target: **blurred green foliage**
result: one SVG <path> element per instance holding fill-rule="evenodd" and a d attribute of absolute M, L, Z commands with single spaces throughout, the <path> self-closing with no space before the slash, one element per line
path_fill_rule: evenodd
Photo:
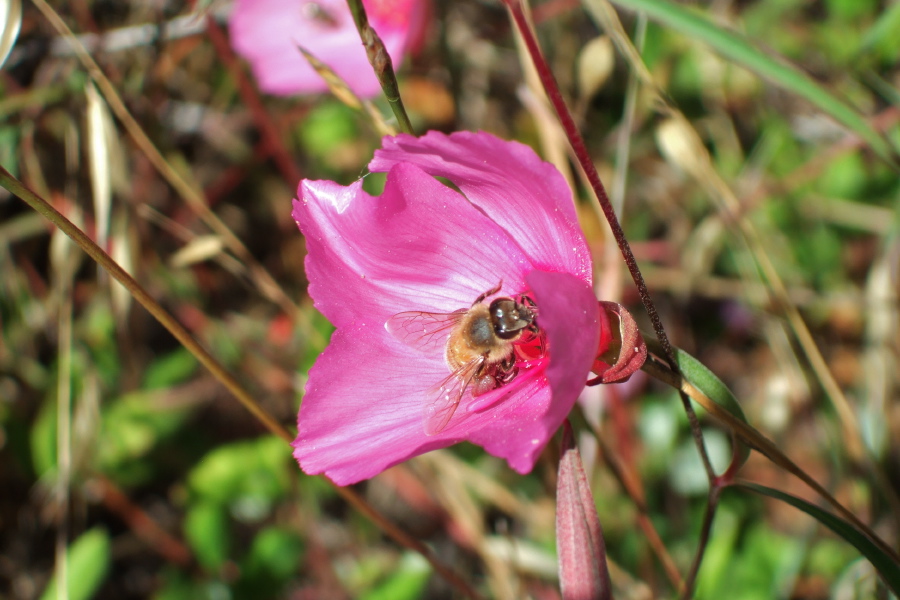
<path fill-rule="evenodd" d="M 79 536 L 69 547 L 66 552 L 66 588 L 64 592 L 58 589 L 59 583 L 55 575 L 49 583 L 41 596 L 41 600 L 55 600 L 62 595 L 72 600 L 87 600 L 94 597 L 110 570 L 112 561 L 111 552 L 111 542 L 109 534 L 101 528 L 94 528 Z"/>
<path fill-rule="evenodd" d="M 57 598 L 53 553 L 60 454 L 72 461 L 67 591 L 72 600 L 151 597 L 160 600 L 348 597 L 374 600 L 452 597 L 420 557 L 390 543 L 372 522 L 347 506 L 325 479 L 300 474 L 289 446 L 263 429 L 219 388 L 196 362 L 136 306 L 123 316 L 112 309 L 110 282 L 86 261 L 73 277 L 73 346 L 60 348 L 55 269 L 42 223 L 5 195 L 0 201 L 0 449 L 4 465 L 0 578 L 23 597 Z M 293 428 L 305 379 L 334 329 L 304 294 L 302 239 L 288 216 L 297 181 L 285 181 L 229 70 L 205 37 L 158 41 L 125 52 L 97 51 L 133 113 L 163 153 L 203 190 L 212 209 L 301 308 L 291 319 L 252 278 L 253 269 L 227 251 L 177 267 L 170 258 L 210 229 L 159 177 L 117 122 L 126 165 L 114 186 L 113 215 L 128 226 L 113 232 L 111 251 L 132 253 L 130 271 L 254 392 L 265 410 Z M 892 321 L 868 321 L 881 305 L 866 296 L 873 269 L 896 242 L 900 181 L 894 168 L 797 94 L 719 56 L 700 40 L 651 20 L 641 54 L 655 79 L 695 127 L 719 175 L 737 192 L 747 219 L 762 233 L 773 261 L 860 411 L 890 430 L 890 412 L 866 386 L 879 383 L 864 367 L 883 364 L 866 358 L 882 349 L 868 332 Z M 662 115 L 640 89 L 632 134 L 623 223 L 674 341 L 692 351 L 736 391 L 751 423 L 765 423 L 773 438 L 889 530 L 884 490 L 847 456 L 836 419 L 773 303 L 750 293 L 759 283 L 751 253 L 728 228 L 707 249 L 692 235 L 718 213 L 706 186 L 661 156 L 654 136 Z M 786 57 L 871 125 L 899 107 L 900 3 L 871 0 L 761 0 L 729 3 L 682 3 L 726 36 L 738 30 L 756 46 Z M 508 540 L 515 549 L 553 550 L 554 447 L 523 477 L 473 444 L 459 444 L 452 453 L 506 493 L 465 480 L 456 498 L 441 497 L 431 467 L 410 466 L 413 482 L 380 478 L 357 489 L 482 590 L 496 577 L 472 531 Z M 516 48 L 500 4 L 462 0 L 443 5 L 433 35 L 401 74 L 414 121 L 445 130 L 484 129 L 543 148 L 544 139 L 516 66 Z M 722 500 L 700 574 L 697 599 L 824 598 L 873 575 L 850 564 L 860 553 L 803 518 L 787 523 L 767 500 L 728 492 Z M 84 72 L 58 50 L 34 53 L 30 76 L 9 70 L 0 80 L 0 165 L 25 179 L 95 235 L 84 125 Z M 639 384 L 637 393 L 606 404 L 600 432 L 641 488 L 650 520 L 682 574 L 691 565 L 704 512 L 706 480 L 678 400 L 670 390 Z M 326 96 L 261 100 L 303 176 L 349 183 L 363 175 L 379 137 L 363 115 Z M 596 453 L 593 487 L 611 559 L 662 597 L 673 593 L 637 520 L 640 510 Z M 614 178 L 629 73 L 620 58 L 597 97 L 572 100 L 606 182 Z M 566 94 L 581 46 L 602 33 L 578 7 L 536 23 Z M 102 27 L 130 27 L 173 17 L 135 3 L 56 3 L 69 24 L 85 33 L 100 15 Z M 58 428 L 59 363 L 70 351 L 71 449 L 61 448 Z M 551 571 L 516 566 L 509 570 L 523 594 L 540 597 L 557 585 Z M 180 565 L 135 524 L 150 522 L 186 548 L 189 563 Z M 607 240 L 574 176 L 589 244 L 599 252 Z M 716 462 L 731 456 L 728 437 L 705 420 L 706 440 Z M 433 122 L 423 110 L 444 97 L 455 103 L 450 121 Z M 900 126 L 886 118 L 879 131 L 900 148 Z M 47 46 L 57 41 L 41 21 L 28 35 Z M 368 194 L 381 194 L 385 175 L 371 174 L 362 181 Z M 98 481 L 122 493 L 124 505 L 98 493 Z M 695 249 L 709 267 L 697 268 L 686 258 Z M 628 32 L 637 29 L 634 13 L 621 13 Z M 886 457 L 896 456 L 896 440 L 886 434 Z M 751 463 L 749 474 L 772 478 L 772 472 Z"/>

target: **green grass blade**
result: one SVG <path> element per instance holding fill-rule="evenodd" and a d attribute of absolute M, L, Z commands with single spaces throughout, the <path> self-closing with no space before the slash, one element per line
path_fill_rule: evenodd
<path fill-rule="evenodd" d="M 742 444 L 737 447 L 737 462 L 743 464 L 749 456 L 749 447 L 758 447 L 765 446 L 766 439 L 750 426 L 735 395 L 716 375 L 698 360 L 679 348 L 673 347 L 680 373 L 676 374 L 652 359 L 644 363 L 643 370 L 685 393 L 698 405 L 721 424 L 728 428 L 747 445 Z M 644 333 L 648 350 L 657 356 L 663 356 L 664 352 L 659 342 Z"/>
<path fill-rule="evenodd" d="M 100 528 L 94 528 L 80 536 L 67 550 L 67 588 L 65 596 L 71 600 L 88 600 L 94 596 L 102 584 L 110 570 L 111 558 L 111 543 L 109 535 L 106 531 Z M 41 596 L 41 600 L 55 600 L 59 597 L 58 588 L 60 584 L 54 575 Z"/>
<path fill-rule="evenodd" d="M 675 348 L 676 359 L 682 374 L 687 380 L 718 404 L 740 420 L 747 423 L 745 416 L 736 397 L 726 385 L 709 369 L 694 357 L 679 348 Z"/>
<path fill-rule="evenodd" d="M 894 559 L 883 551 L 871 540 L 851 524 L 830 512 L 801 499 L 778 490 L 747 482 L 742 482 L 733 486 L 783 501 L 795 507 L 814 518 L 857 549 L 863 556 L 869 560 L 895 595 L 900 595 L 900 567 Z"/>
<path fill-rule="evenodd" d="M 716 407 L 704 407 L 715 417 L 720 417 L 721 413 L 710 408 L 721 408 L 749 427 L 748 423 L 737 398 L 725 384 L 710 370 L 697 359 L 679 348 L 674 348 L 675 353 L 682 376 L 716 403 Z M 743 465 L 749 457 L 749 449 L 742 444 L 737 447 L 738 457 L 738 462 Z"/>
<path fill-rule="evenodd" d="M 871 52 L 874 48 L 880 44 L 889 44 L 892 50 L 897 50 L 900 45 L 898 42 L 896 32 L 900 30 L 900 3 L 896 3 L 886 8 L 874 24 L 865 35 L 860 46 L 859 53 Z"/>
<path fill-rule="evenodd" d="M 888 142 L 854 109 L 820 85 L 804 72 L 783 59 L 772 56 L 758 48 L 740 33 L 721 28 L 696 12 L 675 4 L 669 0 L 610 0 L 617 5 L 628 9 L 645 12 L 649 17 L 687 36 L 703 41 L 723 56 L 751 70 L 775 84 L 807 100 L 848 128 L 862 139 L 880 156 L 891 164 L 896 164 L 894 154 Z M 589 5 L 591 0 L 584 0 Z"/>

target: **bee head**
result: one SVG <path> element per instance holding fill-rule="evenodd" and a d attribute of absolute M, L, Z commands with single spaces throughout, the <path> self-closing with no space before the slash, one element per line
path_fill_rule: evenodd
<path fill-rule="evenodd" d="M 502 339 L 513 339 L 519 336 L 522 331 L 532 326 L 535 320 L 535 310 L 524 303 L 506 297 L 502 297 L 493 300 L 488 308 L 495 334 Z"/>

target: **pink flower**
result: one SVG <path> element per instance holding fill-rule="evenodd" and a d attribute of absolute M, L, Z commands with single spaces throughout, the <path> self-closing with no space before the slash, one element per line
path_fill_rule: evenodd
<path fill-rule="evenodd" d="M 489 134 L 464 132 L 448 135 L 431 132 L 420 138 L 404 135 L 386 137 L 369 166 L 371 171 L 388 173 L 383 195 L 375 198 L 362 191 L 362 180 L 345 187 L 329 181 L 301 181 L 292 213 L 307 241 L 306 269 L 314 305 L 337 327 L 329 344 L 312 369 L 300 410 L 294 453 L 305 473 L 326 475 L 341 486 L 356 482 L 416 455 L 462 441 L 471 442 L 504 459 L 518 472 L 530 472 L 540 452 L 574 405 L 598 353 L 601 332 L 600 309 L 591 289 L 591 257 L 577 221 L 570 190 L 558 171 L 521 143 L 503 141 Z M 461 389 L 444 354 L 452 326 L 423 336 L 412 336 L 397 323 L 427 326 L 425 320 L 404 321 L 403 312 L 465 313 L 477 298 L 501 283 L 503 287 L 484 302 L 504 296 L 535 307 L 538 335 L 523 330 L 512 355 L 516 365 L 480 389 L 473 380 L 456 404 L 446 400 L 440 387 Z M 456 189 L 436 180 L 437 175 L 450 181 Z"/>
<path fill-rule="evenodd" d="M 297 47 L 301 46 L 330 67 L 361 97 L 377 96 L 381 89 L 367 58 L 347 4 L 346 0 L 237 0 L 228 23 L 233 48 L 250 63 L 262 91 L 277 95 L 287 95 L 322 92 L 328 89 L 323 79 L 310 66 Z M 423 0 L 364 0 L 370 23 L 382 39 L 396 67 L 424 27 L 425 7 Z"/>

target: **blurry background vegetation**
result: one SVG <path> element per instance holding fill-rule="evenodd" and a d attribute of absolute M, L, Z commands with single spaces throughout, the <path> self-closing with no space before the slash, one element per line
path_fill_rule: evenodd
<path fill-rule="evenodd" d="M 719 57 L 701 40 L 649 21 L 643 34 L 643 58 L 654 79 L 699 135 L 699 149 L 644 86 L 629 85 L 629 67 L 578 1 L 548 0 L 533 7 L 542 42 L 608 186 L 627 173 L 622 218 L 671 338 L 714 370 L 739 396 L 749 419 L 887 539 L 896 541 L 900 487 L 900 404 L 897 400 L 898 176 L 890 163 L 806 100 Z M 453 598 L 453 593 L 418 557 L 390 541 L 319 479 L 302 475 L 283 442 L 266 433 L 146 312 L 22 202 L 0 192 L 0 597 L 54 598 L 53 567 L 59 527 L 68 533 L 70 598 Z M 167 183 L 92 86 L 80 63 L 35 6 L 26 2 L 20 39 L 0 77 L 0 163 L 93 235 L 108 222 L 110 252 L 248 387 L 267 411 L 292 428 L 307 372 L 332 329 L 310 306 L 303 269 L 304 243 L 289 215 L 298 177 L 351 182 L 361 175 L 379 139 L 367 118 L 329 97 L 260 98 L 265 110 L 254 109 L 252 83 L 215 32 L 140 41 L 93 54 L 133 116 L 175 171 L 202 190 L 208 208 L 248 248 L 252 262 L 209 224 L 211 219 Z M 476 448 L 463 446 L 424 457 L 356 487 L 377 507 L 435 549 L 440 558 L 492 597 L 556 598 L 552 450 L 526 478 Z M 674 392 L 637 377 L 625 387 L 605 391 L 602 453 L 587 455 L 619 598 L 648 598 L 675 594 L 639 522 L 639 510 L 608 466 L 611 460 L 638 485 L 661 543 L 684 574 L 695 550 L 706 484 Z M 535 90 L 524 83 L 521 57 L 499 0 L 436 1 L 428 41 L 400 70 L 405 101 L 418 131 L 481 129 L 528 143 L 566 167 L 566 148 Z M 897 147 L 900 115 L 900 3 L 883 0 L 701 0 L 681 3 L 726 31 L 742 31 L 762 53 L 779 54 L 810 74 Z M 874 575 L 854 550 L 791 508 L 726 491 L 701 574 L 698 598 L 870 598 Z M 134 41 L 139 28 L 190 15 L 191 7 L 174 1 L 73 0 L 51 3 L 78 36 L 117 32 Z M 750 249 L 734 231 L 737 218 L 754 228 L 860 424 L 849 428 L 794 336 L 782 306 L 765 294 Z M 599 293 L 638 304 L 578 177 L 574 177 L 584 227 L 597 258 Z M 741 474 L 804 496 L 804 489 L 755 458 Z M 734 193 L 741 214 L 726 218 L 714 200 L 723 184 Z M 707 441 L 713 454 L 728 455 L 728 437 L 711 427 Z M 633 12 L 619 12 L 626 31 L 642 30 Z M 260 133 L 267 124 L 279 133 L 280 146 Z M 627 140 L 628 163 L 616 162 Z"/>

